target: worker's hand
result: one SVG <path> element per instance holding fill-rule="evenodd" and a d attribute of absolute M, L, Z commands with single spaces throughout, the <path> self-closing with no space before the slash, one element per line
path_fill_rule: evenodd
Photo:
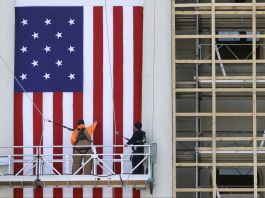
<path fill-rule="evenodd" d="M 96 120 L 93 122 L 97 125 L 98 125 L 98 121 Z"/>
<path fill-rule="evenodd" d="M 125 144 L 124 147 L 128 147 L 128 144 Z"/>
<path fill-rule="evenodd" d="M 119 131 L 115 131 L 115 135 L 120 135 L 120 132 Z"/>

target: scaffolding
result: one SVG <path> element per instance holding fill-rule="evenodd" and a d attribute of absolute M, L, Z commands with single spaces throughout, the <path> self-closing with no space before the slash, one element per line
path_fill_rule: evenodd
<path fill-rule="evenodd" d="M 254 198 L 265 197 L 265 188 L 263 178 L 263 174 L 265 166 L 264 125 L 265 109 L 262 108 L 265 94 L 265 41 L 265 2 L 253 0 L 238 1 L 212 0 L 205 1 L 193 0 L 172 0 L 172 90 L 173 112 L 173 175 L 172 179 L 173 187 L 172 197 L 208 197 L 219 198 L 227 193 L 236 194 L 251 194 Z M 248 169 L 252 179 L 251 185 L 225 186 L 219 185 L 218 180 L 220 169 L 230 169 L 238 170 Z M 190 186 L 184 186 L 183 175 L 185 171 L 191 170 Z M 208 181 L 209 185 L 204 185 L 205 169 L 209 176 Z"/>

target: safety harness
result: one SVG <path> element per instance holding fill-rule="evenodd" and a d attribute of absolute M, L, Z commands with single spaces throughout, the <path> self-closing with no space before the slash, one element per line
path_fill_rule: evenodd
<path fill-rule="evenodd" d="M 76 144 L 77 145 L 80 140 L 87 140 L 89 143 L 90 146 L 92 141 L 90 136 L 90 138 L 88 138 L 85 133 L 85 128 L 79 128 L 81 129 L 76 129 L 78 130 L 78 134 Z M 82 147 L 80 148 L 75 148 L 78 153 L 83 154 L 87 153 L 91 148 L 92 147 L 88 147 L 82 148 Z"/>

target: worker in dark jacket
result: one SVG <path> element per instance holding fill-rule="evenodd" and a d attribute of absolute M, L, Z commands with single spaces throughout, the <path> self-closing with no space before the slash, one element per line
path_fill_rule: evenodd
<path fill-rule="evenodd" d="M 143 144 L 147 141 L 146 140 L 145 132 L 141 130 L 142 126 L 143 125 L 139 122 L 138 122 L 134 124 L 134 131 L 133 135 L 129 140 L 124 146 L 126 147 L 129 145 L 145 145 Z M 144 168 L 143 163 L 144 162 L 140 163 L 144 158 L 144 155 L 133 155 L 131 161 L 132 159 L 132 165 L 134 169 L 139 163 L 139 165 L 133 172 L 133 174 L 144 174 Z M 133 154 L 143 154 L 144 152 L 144 147 L 143 147 L 135 146 L 137 147 L 132 147 L 133 151 Z"/>

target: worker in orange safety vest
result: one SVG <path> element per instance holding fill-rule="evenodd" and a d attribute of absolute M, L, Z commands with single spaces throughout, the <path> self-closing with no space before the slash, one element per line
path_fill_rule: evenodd
<path fill-rule="evenodd" d="M 78 125 L 77 127 L 73 132 L 71 136 L 71 144 L 74 145 L 86 145 L 86 147 L 75 147 L 73 153 L 76 154 L 83 154 L 81 155 L 74 155 L 73 158 L 72 174 L 74 174 L 81 166 L 82 161 L 83 159 L 85 164 L 91 157 L 90 155 L 83 155 L 86 154 L 92 154 L 92 147 L 91 149 L 92 137 L 93 133 L 98 123 L 97 121 L 94 121 L 94 123 L 88 127 L 86 127 L 83 119 L 78 120 Z M 91 174 L 92 166 L 92 160 L 90 160 L 84 167 L 84 174 Z M 76 174 L 80 174 L 80 172 Z"/>

